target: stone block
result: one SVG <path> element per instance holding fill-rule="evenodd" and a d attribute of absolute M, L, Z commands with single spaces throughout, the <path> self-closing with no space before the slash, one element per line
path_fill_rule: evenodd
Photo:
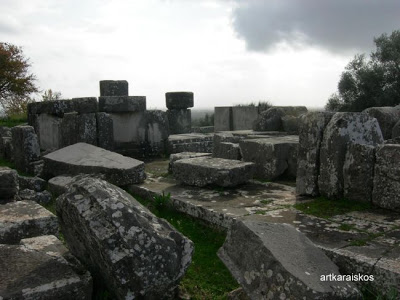
<path fill-rule="evenodd" d="M 100 113 L 96 113 L 97 127 L 97 144 L 98 146 L 107 150 L 113 150 L 114 148 L 114 135 L 113 120 L 109 114 L 102 112 L 98 112 Z"/>
<path fill-rule="evenodd" d="M 166 153 L 166 147 L 167 141 L 169 134 L 169 125 L 167 116 L 166 112 L 159 110 L 149 110 L 145 112 L 146 126 L 146 151 L 145 156 L 158 156 Z"/>
<path fill-rule="evenodd" d="M 283 130 L 284 131 L 290 134 L 297 134 L 299 133 L 300 119 L 299 117 L 287 115 L 281 118 L 282 122 L 282 126 Z"/>
<path fill-rule="evenodd" d="M 12 200 L 17 193 L 19 188 L 18 175 L 17 171 L 9 168 L 7 167 L 0 167 L 0 201 L 3 200 Z"/>
<path fill-rule="evenodd" d="M 61 121 L 61 146 L 56 148 L 56 149 L 74 144 L 78 142 L 78 122 L 77 124 L 78 113 L 76 112 L 70 112 L 72 113 L 68 113 L 64 114 L 64 116 Z"/>
<path fill-rule="evenodd" d="M 58 235 L 58 222 L 56 216 L 35 202 L 31 201 L 18 201 L 0 205 L 0 224 L 3 224 L 0 228 L 0 244 L 17 244 L 21 239 L 45 235 Z"/>
<path fill-rule="evenodd" d="M 361 144 L 350 144 L 345 157 L 343 168 L 344 192 L 344 198 L 361 202 L 372 202 L 372 193 L 374 172 L 375 156 L 375 147 Z"/>
<path fill-rule="evenodd" d="M 393 128 L 395 125 L 400 119 L 400 106 L 395 106 L 397 107 L 374 107 L 368 108 L 363 111 L 364 112 L 370 116 L 377 119 L 378 122 L 381 129 L 384 140 L 391 139 L 392 137 L 392 132 Z"/>
<path fill-rule="evenodd" d="M 215 107 L 214 110 L 214 128 L 215 132 L 222 131 L 228 131 L 233 130 L 233 124 L 232 107 Z"/>
<path fill-rule="evenodd" d="M 318 184 L 318 180 L 320 165 L 320 150 L 324 131 L 334 113 L 326 112 L 310 112 L 300 117 L 299 140 L 298 157 L 296 183 L 296 193 L 300 195 L 304 195 L 317 196 L 319 193 Z"/>
<path fill-rule="evenodd" d="M 0 137 L 10 137 L 12 136 L 11 132 L 11 128 L 3 126 L 0 126 Z"/>
<path fill-rule="evenodd" d="M 52 195 L 56 196 L 57 197 L 67 191 L 68 186 L 73 182 L 74 182 L 73 176 L 64 176 L 60 175 L 49 179 L 48 184 L 48 188 Z"/>
<path fill-rule="evenodd" d="M 168 153 L 193 152 L 198 152 L 211 153 L 213 148 L 213 136 L 205 134 L 197 134 L 191 133 L 193 134 L 184 134 L 170 135 L 168 138 Z"/>
<path fill-rule="evenodd" d="M 29 173 L 33 173 L 33 171 L 31 163 L 40 159 L 40 149 L 39 145 L 38 138 L 32 126 L 16 126 L 12 128 L 12 139 L 14 158 L 14 162 L 17 169 L 23 172 Z"/>
<path fill-rule="evenodd" d="M 165 94 L 166 98 L 166 107 L 169 109 L 186 109 L 190 108 L 194 106 L 194 96 L 192 92 L 168 92 Z"/>
<path fill-rule="evenodd" d="M 77 143 L 48 154 L 43 157 L 44 163 L 44 173 L 48 178 L 60 175 L 95 174 L 102 174 L 106 180 L 119 186 L 142 182 L 145 178 L 144 167 L 144 163 L 140 161 L 88 144 L 82 143 Z"/>
<path fill-rule="evenodd" d="M 258 108 L 257 106 L 236 106 L 232 107 L 232 126 L 233 124 L 232 130 L 248 130 L 253 128 L 253 123 L 257 120 L 259 115 Z"/>
<path fill-rule="evenodd" d="M 125 80 L 104 80 L 100 81 L 100 96 L 127 96 L 129 95 L 128 86 L 128 82 Z"/>
<path fill-rule="evenodd" d="M 241 161 L 207 157 L 198 157 L 196 158 L 182 159 L 174 162 L 172 169 L 173 176 L 178 180 L 188 185 L 198 186 L 200 187 L 210 185 L 215 185 L 225 187 L 233 187 L 244 183 L 253 178 L 254 170 L 254 164 L 249 162 L 241 162 Z"/>
<path fill-rule="evenodd" d="M 392 139 L 399 138 L 400 138 L 400 118 L 399 121 L 396 123 L 392 129 Z"/>
<path fill-rule="evenodd" d="M 400 145 L 396 144 L 385 144 L 378 147 L 376 151 L 376 158 L 373 189 L 372 200 L 374 204 L 380 207 L 393 210 L 400 211 Z"/>
<path fill-rule="evenodd" d="M 214 143 L 213 153 L 213 157 L 229 159 L 234 160 L 241 160 L 241 154 L 239 144 L 238 143 L 220 142 L 216 148 Z"/>
<path fill-rule="evenodd" d="M 18 179 L 19 185 L 20 190 L 27 189 L 33 190 L 37 192 L 40 192 L 45 190 L 47 186 L 47 182 L 43 179 L 38 177 L 30 177 L 18 175 Z"/>
<path fill-rule="evenodd" d="M 272 107 L 260 113 L 259 118 L 254 122 L 253 126 L 253 130 L 258 131 L 283 131 L 282 117 L 287 116 L 292 116 L 297 117 L 308 112 L 307 108 L 303 106 L 275 106 L 277 107 Z"/>
<path fill-rule="evenodd" d="M 81 142 L 94 145 L 97 145 L 97 129 L 96 114 L 94 113 L 86 113 L 84 114 L 79 114 L 77 117 L 77 132 L 78 142 Z"/>
<path fill-rule="evenodd" d="M 193 127 L 192 125 L 192 133 L 213 133 L 214 131 L 214 126 L 203 126 L 199 127 L 197 126 Z"/>
<path fill-rule="evenodd" d="M 179 160 L 184 159 L 199 157 L 205 157 L 203 156 L 211 157 L 211 153 L 207 153 L 191 152 L 180 152 L 182 153 L 171 154 L 169 160 L 168 172 L 172 172 L 173 163 Z"/>
<path fill-rule="evenodd" d="M 48 114 L 60 117 L 63 117 L 64 113 L 67 113 L 75 111 L 74 103 L 75 102 L 68 99 L 64 99 L 66 100 L 61 100 L 45 101 L 29 103 L 28 106 L 28 115 L 34 116 L 32 115 Z"/>
<path fill-rule="evenodd" d="M 164 220 L 155 216 L 125 191 L 102 180 L 90 178 L 85 178 L 74 183 L 71 188 L 57 199 L 56 206 L 57 213 L 60 218 L 60 224 L 70 251 L 87 266 L 93 275 L 95 280 L 104 284 L 116 299 L 164 299 L 173 294 L 190 263 L 193 251 L 193 244 Z"/>
<path fill-rule="evenodd" d="M 231 227 L 225 242 L 218 252 L 218 255 L 251 299 L 357 299 L 362 297 L 353 282 L 321 280 L 322 275 L 333 274 L 340 277 L 339 268 L 303 234 L 290 225 L 247 221 L 243 222 L 237 221 Z"/>
<path fill-rule="evenodd" d="M 52 195 L 47 191 L 37 192 L 33 190 L 27 189 L 20 189 L 18 195 L 20 199 L 25 200 L 33 201 L 39 204 L 44 206 L 50 204 L 52 200 Z"/>
<path fill-rule="evenodd" d="M 260 179 L 269 180 L 275 179 L 281 176 L 285 176 L 293 178 L 296 176 L 297 168 L 298 136 L 287 136 L 285 137 L 276 137 L 256 139 L 251 139 L 241 140 L 239 144 L 242 156 L 242 160 L 255 163 L 255 176 Z"/>
<path fill-rule="evenodd" d="M 37 131 L 39 139 L 40 149 L 45 150 L 53 150 L 62 147 L 62 142 L 63 118 L 57 117 L 49 114 L 43 113 L 37 117 Z"/>
<path fill-rule="evenodd" d="M 138 112 L 142 112 L 146 110 L 146 96 L 103 96 L 99 98 L 99 112 L 116 113 Z"/>
<path fill-rule="evenodd" d="M 187 109 L 175 109 L 171 110 L 167 110 L 167 115 L 169 126 L 170 134 L 179 134 L 190 133 L 191 131 L 191 110 Z"/>
<path fill-rule="evenodd" d="M 321 146 L 320 155 L 320 171 L 318 183 L 320 193 L 324 196 L 332 198 L 342 198 L 344 190 L 343 171 L 343 167 L 347 150 L 350 144 L 362 144 L 375 146 L 383 143 L 383 137 L 377 120 L 364 113 L 343 113 L 335 113 L 325 129 Z"/>
<path fill-rule="evenodd" d="M 9 161 L 11 161 L 15 158 L 13 156 L 12 145 L 12 138 L 10 137 L 0 137 L 0 157 L 1 157 Z"/>
<path fill-rule="evenodd" d="M 89 273 L 70 255 L 68 251 L 55 236 L 44 236 L 40 237 L 21 240 L 22 245 L 0 245 L 0 267 L 3 271 L 0 275 L 0 297 L 3 299 L 41 299 L 45 300 L 62 299 L 67 299 L 86 300 L 91 299 L 92 289 L 92 279 Z"/>
<path fill-rule="evenodd" d="M 80 98 L 72 98 L 73 105 L 74 107 L 74 111 L 80 114 L 95 113 L 98 111 L 98 107 L 97 98 L 95 97 L 82 97 Z"/>

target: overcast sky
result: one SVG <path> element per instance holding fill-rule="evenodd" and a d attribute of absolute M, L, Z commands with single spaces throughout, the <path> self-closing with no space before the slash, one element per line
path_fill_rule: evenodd
<path fill-rule="evenodd" d="M 38 0 L 0 0 L 0 41 L 12 43 L 23 47 L 25 55 L 30 58 L 33 73 L 37 75 L 39 88 L 60 91 L 65 98 L 92 96 L 99 96 L 99 81 L 107 79 L 115 80 L 122 79 L 128 80 L 130 95 L 147 95 L 147 108 L 165 108 L 165 91 L 192 91 L 195 95 L 195 108 L 202 108 L 232 105 L 267 99 L 276 105 L 304 105 L 312 107 L 323 107 L 329 96 L 335 92 L 340 75 L 346 65 L 356 53 L 369 53 L 373 48 L 373 37 L 400 29 L 400 0 L 394 0 L 241 0 Z"/>

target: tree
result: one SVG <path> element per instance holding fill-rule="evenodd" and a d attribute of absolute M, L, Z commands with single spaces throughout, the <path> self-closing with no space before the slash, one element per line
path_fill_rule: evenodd
<path fill-rule="evenodd" d="M 62 96 L 61 93 L 56 91 L 54 93 L 51 89 L 47 89 L 42 96 L 42 100 L 45 101 L 49 101 L 60 100 Z"/>
<path fill-rule="evenodd" d="M 392 106 L 400 104 L 400 30 L 395 30 L 390 36 L 384 34 L 374 40 L 376 47 L 376 51 L 372 52 L 368 60 L 363 53 L 355 56 L 349 63 L 342 74 L 338 84 L 338 92 L 332 95 L 328 100 L 326 107 L 327 110 L 340 111 L 361 111 L 368 107 L 377 106 Z"/>
<path fill-rule="evenodd" d="M 29 60 L 25 58 L 21 47 L 20 47 L 7 43 L 0 42 L 0 104 L 6 112 L 8 107 L 17 107 L 13 104 L 25 102 L 28 103 L 30 100 L 29 95 L 39 91 L 35 84 L 36 78 L 33 74 L 29 73 L 29 66 L 30 68 Z"/>

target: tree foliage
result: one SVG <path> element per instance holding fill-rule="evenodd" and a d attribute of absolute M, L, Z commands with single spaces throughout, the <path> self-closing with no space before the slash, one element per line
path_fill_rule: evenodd
<path fill-rule="evenodd" d="M 367 60 L 365 54 L 358 54 L 349 63 L 342 74 L 338 84 L 338 92 L 332 95 L 328 100 L 326 107 L 327 110 L 340 111 L 361 111 L 366 108 L 376 106 L 392 106 L 400 104 L 400 30 L 395 30 L 390 36 L 383 34 L 379 37 L 374 39 L 376 49 Z"/>
<path fill-rule="evenodd" d="M 25 58 L 21 47 L 16 46 L 12 44 L 0 42 L 0 104 L 8 116 L 9 113 L 17 113 L 18 107 L 23 108 L 32 100 L 28 97 L 33 93 L 38 92 L 38 89 L 35 83 L 36 79 L 34 75 L 29 72 L 30 65 L 29 60 Z"/>
<path fill-rule="evenodd" d="M 47 89 L 42 96 L 42 101 L 49 101 L 60 100 L 62 96 L 61 93 L 62 92 L 54 91 L 54 93 L 51 89 Z"/>

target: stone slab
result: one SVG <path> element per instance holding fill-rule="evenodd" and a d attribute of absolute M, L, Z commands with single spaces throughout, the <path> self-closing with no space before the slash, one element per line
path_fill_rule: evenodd
<path fill-rule="evenodd" d="M 38 138 L 32 126 L 24 126 L 20 125 L 12 128 L 12 139 L 14 159 L 15 166 L 17 170 L 27 173 L 33 174 L 32 163 L 39 160 L 40 154 L 40 150 Z"/>
<path fill-rule="evenodd" d="M 98 111 L 98 107 L 97 98 L 95 97 L 82 97 L 78 98 L 72 98 L 72 100 L 74 107 L 74 111 L 79 113 L 80 114 L 95 113 Z"/>
<path fill-rule="evenodd" d="M 74 180 L 73 181 L 74 176 L 64 176 L 60 175 L 49 179 L 48 184 L 48 188 L 51 194 L 57 197 L 67 191 L 67 189 L 68 185 L 72 183 Z"/>
<path fill-rule="evenodd" d="M 172 172 L 172 167 L 175 162 L 179 160 L 184 159 L 199 157 L 211 157 L 211 153 L 192 152 L 179 152 L 181 153 L 172 154 L 170 155 L 169 162 L 168 171 L 171 172 Z"/>
<path fill-rule="evenodd" d="M 146 96 L 100 96 L 99 99 L 99 112 L 116 113 L 137 112 L 141 112 L 146 110 Z"/>
<path fill-rule="evenodd" d="M 194 97 L 193 92 L 168 92 L 165 94 L 166 100 L 166 107 L 169 109 L 185 109 L 190 108 L 194 106 Z"/>
<path fill-rule="evenodd" d="M 109 114 L 103 112 L 100 112 L 96 113 L 97 135 L 97 144 L 98 146 L 107 150 L 113 150 L 114 148 L 114 135 L 113 120 Z"/>
<path fill-rule="evenodd" d="M 232 107 L 232 130 L 249 130 L 253 128 L 253 124 L 257 119 L 259 115 L 258 108 L 257 106 L 236 106 Z"/>
<path fill-rule="evenodd" d="M 129 95 L 128 86 L 128 82 L 125 80 L 103 80 L 99 82 L 100 86 L 100 96 L 127 96 Z"/>
<path fill-rule="evenodd" d="M 83 143 L 78 143 L 73 145 L 60 149 L 43 157 L 44 163 L 44 173 L 48 178 L 60 175 L 76 175 L 81 173 L 86 174 L 103 174 L 105 180 L 117 185 L 121 186 L 129 184 L 141 182 L 145 179 L 144 166 L 143 162 L 91 145 Z"/>
<path fill-rule="evenodd" d="M 45 300 L 62 299 L 72 299 L 87 300 L 91 299 L 92 291 L 92 279 L 89 273 L 83 269 L 79 262 L 70 257 L 69 252 L 55 236 L 44 236 L 40 237 L 32 238 L 22 240 L 20 245 L 0 245 L 0 268 L 2 271 L 0 275 L 0 299 L 41 299 Z"/>
<path fill-rule="evenodd" d="M 176 179 L 186 184 L 197 186 L 216 185 L 226 187 L 233 187 L 245 183 L 253 177 L 254 169 L 254 163 L 244 162 L 234 160 L 230 160 L 217 158 L 203 157 L 198 157 L 196 158 L 183 159 L 175 162 L 172 167 L 172 173 Z"/>
<path fill-rule="evenodd" d="M 168 145 L 167 149 L 170 154 L 174 153 L 189 152 L 198 152 L 211 153 L 213 148 L 213 136 L 210 134 L 205 134 L 191 133 L 189 134 L 178 134 L 169 136 L 167 141 Z"/>
<path fill-rule="evenodd" d="M 13 199 L 16 194 L 17 194 L 19 187 L 18 174 L 16 170 L 11 169 L 7 167 L 0 167 L 0 201 L 9 200 Z"/>
<path fill-rule="evenodd" d="M 232 111 L 232 107 L 215 107 L 214 110 L 214 128 L 215 132 L 222 131 L 228 131 L 233 130 L 233 122 Z"/>
<path fill-rule="evenodd" d="M 17 244 L 21 239 L 43 235 L 54 235 L 58 234 L 58 224 L 57 217 L 49 211 L 44 208 L 40 205 L 32 201 L 18 201 L 0 205 L 0 243 L 5 244 Z"/>

